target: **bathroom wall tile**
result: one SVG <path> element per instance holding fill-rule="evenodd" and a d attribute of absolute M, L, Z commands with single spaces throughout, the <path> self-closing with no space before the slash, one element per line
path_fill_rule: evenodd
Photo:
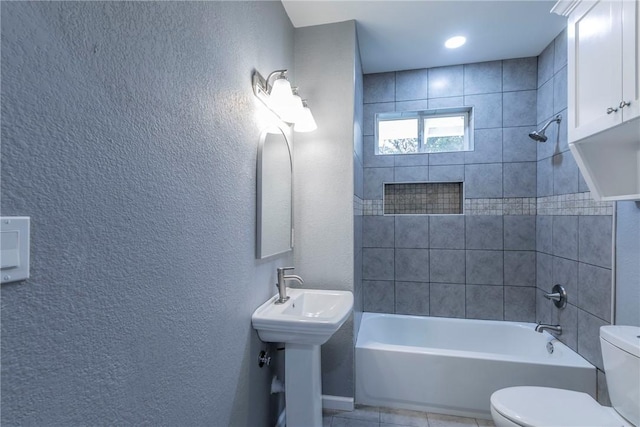
<path fill-rule="evenodd" d="M 428 109 L 428 102 L 427 98 L 422 100 L 418 100 L 402 101 L 396 102 L 395 108 L 397 112 L 408 112 L 424 110 Z"/>
<path fill-rule="evenodd" d="M 553 216 L 545 215 L 536 215 L 536 251 L 549 254 L 553 253 L 552 229 L 553 221 Z"/>
<path fill-rule="evenodd" d="M 537 90 L 537 123 L 540 124 L 550 119 L 553 115 L 553 97 L 554 93 L 553 80 L 550 80 Z"/>
<path fill-rule="evenodd" d="M 553 189 L 554 179 L 553 171 L 552 158 L 547 158 L 541 160 L 537 162 L 537 197 L 541 197 L 553 195 Z"/>
<path fill-rule="evenodd" d="M 364 152 L 363 167 L 394 167 L 394 155 L 375 155 L 375 145 L 376 143 L 373 136 L 364 136 L 363 139 L 363 148 Z"/>
<path fill-rule="evenodd" d="M 578 309 L 578 352 L 588 361 L 597 367 L 602 370 L 604 369 L 602 361 L 601 350 L 599 339 L 599 333 L 600 327 L 609 324 L 609 323 L 582 310 Z"/>
<path fill-rule="evenodd" d="M 363 216 L 363 247 L 388 248 L 394 248 L 394 218 L 386 216 Z"/>
<path fill-rule="evenodd" d="M 402 409 L 380 408 L 380 422 L 388 424 L 410 427 L 429 427 L 427 417 L 427 413 L 423 412 L 411 411 Z"/>
<path fill-rule="evenodd" d="M 389 102 L 385 103 L 364 104 L 363 111 L 363 135 L 366 136 L 370 135 L 374 135 L 375 115 L 379 113 L 391 112 L 395 112 L 395 102 Z"/>
<path fill-rule="evenodd" d="M 536 287 L 536 253 L 533 251 L 504 251 L 504 283 L 509 286 L 525 286 Z"/>
<path fill-rule="evenodd" d="M 363 165 L 360 158 L 354 155 L 354 195 L 362 199 L 364 195 L 364 170 Z"/>
<path fill-rule="evenodd" d="M 429 257 L 430 263 L 429 271 L 430 275 L 430 282 L 445 283 L 465 283 L 465 250 L 453 250 L 431 249 Z"/>
<path fill-rule="evenodd" d="M 446 284 L 430 283 L 430 316 L 442 317 L 465 318 L 465 286 L 458 284 Z"/>
<path fill-rule="evenodd" d="M 395 307 L 395 300 L 394 281 L 375 281 L 363 280 L 364 308 L 364 312 L 394 313 Z"/>
<path fill-rule="evenodd" d="M 395 247 L 400 248 L 429 248 L 429 216 L 423 215 L 419 215 L 417 216 L 395 216 Z M 427 277 L 423 280 L 427 281 Z M 393 220 L 394 217 L 389 217 Z"/>
<path fill-rule="evenodd" d="M 568 303 L 578 306 L 578 262 L 576 261 L 558 257 L 553 257 L 553 285 L 558 284 L 562 285 L 567 293 L 567 299 Z M 546 289 L 547 293 L 552 291 L 552 286 L 550 283 Z"/>
<path fill-rule="evenodd" d="M 606 380 L 606 376 L 604 372 L 598 369 L 597 374 L 597 399 L 598 403 L 604 406 L 612 406 L 609 394 Z"/>
<path fill-rule="evenodd" d="M 395 249 L 395 279 L 398 281 L 409 281 L 424 282 L 428 281 L 429 275 L 429 249 Z"/>
<path fill-rule="evenodd" d="M 503 91 L 529 90 L 537 88 L 537 57 L 529 57 L 525 58 L 522 58 L 506 60 L 503 61 Z"/>
<path fill-rule="evenodd" d="M 579 179 L 578 191 L 581 192 L 588 192 L 592 190 L 589 188 L 587 183 L 582 174 L 580 170 L 579 171 L 579 175 L 578 179 Z"/>
<path fill-rule="evenodd" d="M 419 69 L 417 70 L 400 71 L 396 72 L 396 88 L 395 101 L 401 101 L 423 99 L 428 98 L 428 69 Z"/>
<path fill-rule="evenodd" d="M 537 162 L 521 162 L 517 163 L 503 163 L 503 197 L 536 197 L 537 190 L 536 186 Z"/>
<path fill-rule="evenodd" d="M 365 74 L 363 77 L 364 103 L 367 104 L 385 102 L 391 102 L 395 101 L 395 72 L 388 72 L 386 73 Z"/>
<path fill-rule="evenodd" d="M 575 193 L 578 192 L 578 173 L 579 175 L 578 167 L 572 155 L 568 152 L 564 152 L 553 156 L 552 161 L 554 180 L 554 195 Z"/>
<path fill-rule="evenodd" d="M 395 304 L 395 314 L 420 315 L 429 316 L 429 283 L 421 282 L 395 282 Z"/>
<path fill-rule="evenodd" d="M 500 320 L 504 320 L 503 309 L 503 302 L 504 298 L 502 286 L 468 285 L 466 287 L 466 318 L 475 319 Z"/>
<path fill-rule="evenodd" d="M 527 322 L 535 322 L 536 313 L 535 288 L 531 287 L 520 287 L 504 286 L 504 320 L 510 321 Z"/>
<path fill-rule="evenodd" d="M 370 168 L 364 167 L 364 198 L 371 200 L 383 200 L 383 183 L 388 182 L 394 182 L 394 168 Z"/>
<path fill-rule="evenodd" d="M 578 260 L 582 262 L 608 268 L 612 267 L 612 217 L 608 215 L 604 216 L 583 216 L 579 217 Z"/>
<path fill-rule="evenodd" d="M 461 96 L 453 96 L 451 97 L 436 98 L 430 97 L 428 105 L 429 105 L 429 109 L 448 108 L 455 108 L 464 106 L 464 98 Z"/>
<path fill-rule="evenodd" d="M 611 322 L 611 270 L 583 263 L 579 263 L 578 274 L 578 306 L 582 309 L 608 322 Z"/>
<path fill-rule="evenodd" d="M 464 164 L 464 152 L 448 152 L 446 153 L 437 153 L 429 154 L 429 165 L 455 165 Z"/>
<path fill-rule="evenodd" d="M 503 251 L 476 250 L 466 250 L 466 284 L 503 285 Z"/>
<path fill-rule="evenodd" d="M 503 129 L 502 156 L 504 162 L 537 161 L 537 143 L 529 138 L 528 134 L 536 130 L 536 126 L 512 127 L 507 127 Z"/>
<path fill-rule="evenodd" d="M 434 413 L 428 413 L 429 427 L 477 427 L 479 424 L 475 421 L 481 421 L 471 418 L 463 417 L 446 415 Z M 488 425 L 493 425 L 491 424 L 485 424 Z"/>
<path fill-rule="evenodd" d="M 429 166 L 429 181 L 436 182 L 464 182 L 464 165 L 444 165 L 442 166 Z"/>
<path fill-rule="evenodd" d="M 504 216 L 503 222 L 504 226 L 504 249 L 509 250 L 536 250 L 536 216 L 530 215 L 515 215 L 513 216 Z"/>
<path fill-rule="evenodd" d="M 429 98 L 435 98 L 454 97 L 463 95 L 463 65 L 455 65 L 457 66 L 452 66 L 433 68 L 428 69 L 428 94 Z"/>
<path fill-rule="evenodd" d="M 555 152 L 564 152 L 569 151 L 568 140 L 568 113 L 565 105 L 565 109 L 555 115 L 559 114 L 561 117 L 561 123 L 554 125 L 550 126 L 556 126 L 557 130 L 557 143 L 555 148 Z M 551 141 L 551 136 L 556 137 L 556 132 L 553 131 L 549 133 Z"/>
<path fill-rule="evenodd" d="M 465 249 L 465 216 L 461 215 L 456 215 L 452 216 L 446 215 L 441 216 L 437 215 L 430 217 L 429 226 L 429 239 L 430 248 L 453 249 Z"/>
<path fill-rule="evenodd" d="M 558 309 L 553 305 L 551 301 L 545 299 L 546 303 L 550 311 L 554 312 L 553 319 L 548 322 L 551 324 L 560 324 L 563 330 L 562 334 L 557 336 L 558 339 L 574 351 L 578 351 L 578 309 L 573 305 L 569 304 L 563 309 Z"/>
<path fill-rule="evenodd" d="M 470 198 L 499 198 L 503 196 L 502 188 L 503 172 L 503 165 L 499 163 L 493 164 L 474 164 L 465 166 L 465 197 Z"/>
<path fill-rule="evenodd" d="M 577 260 L 578 250 L 578 216 L 553 216 L 552 236 L 553 248 L 553 255 L 554 255 L 574 260 Z"/>
<path fill-rule="evenodd" d="M 363 248 L 362 254 L 363 256 L 363 280 L 394 280 L 394 249 L 374 248 Z"/>
<path fill-rule="evenodd" d="M 551 125 L 547 130 L 546 134 L 549 139 L 545 142 L 538 142 L 532 141 L 537 147 L 537 158 L 539 161 L 543 159 L 551 158 L 555 154 L 560 153 L 559 142 L 558 130 L 552 128 L 556 125 Z M 540 129 L 546 124 L 546 120 L 541 123 L 539 123 L 536 129 Z"/>
<path fill-rule="evenodd" d="M 475 109 L 473 111 L 474 117 L 474 125 L 475 129 L 494 128 L 498 128 L 502 127 L 502 113 L 503 105 L 501 93 L 493 93 L 495 94 L 465 95 L 464 99 L 465 106 L 471 106 Z"/>
<path fill-rule="evenodd" d="M 567 65 L 567 56 L 568 52 L 567 41 L 567 30 L 566 28 L 554 39 L 554 73 L 556 73 L 560 70 Z"/>
<path fill-rule="evenodd" d="M 418 154 L 410 154 L 396 155 L 392 156 L 394 160 L 394 164 L 396 167 L 401 166 L 425 166 L 429 165 L 429 154 L 423 153 Z"/>
<path fill-rule="evenodd" d="M 567 80 L 568 76 L 566 67 L 565 67 L 553 76 L 553 82 L 554 104 L 553 111 L 555 115 L 559 113 L 567 108 L 568 99 Z"/>
<path fill-rule="evenodd" d="M 543 253 L 537 252 L 536 255 L 536 287 L 540 289 L 545 292 L 549 292 L 554 285 L 553 276 L 553 261 L 554 257 Z M 574 296 L 574 300 L 578 296 Z"/>
<path fill-rule="evenodd" d="M 551 315 L 551 307 L 548 300 L 543 297 L 544 291 L 540 289 L 536 289 L 536 322 L 541 323 L 552 324 Z"/>
<path fill-rule="evenodd" d="M 465 164 L 476 163 L 497 163 L 502 162 L 502 142 L 503 134 L 502 129 L 482 129 L 474 131 L 474 151 L 465 151 Z"/>
<path fill-rule="evenodd" d="M 394 174 L 394 182 L 429 182 L 429 166 L 404 166 L 402 167 L 395 167 Z"/>
<path fill-rule="evenodd" d="M 503 249 L 503 217 L 495 215 L 480 215 L 478 216 L 468 216 L 465 221 L 466 239 L 466 249 Z"/>
<path fill-rule="evenodd" d="M 464 95 L 469 95 L 502 92 L 502 61 L 491 61 L 464 65 Z"/>
<path fill-rule="evenodd" d="M 524 126 L 535 126 L 537 123 L 537 90 L 530 90 L 526 91 L 503 92 L 503 126 L 507 127 Z"/>
<path fill-rule="evenodd" d="M 538 81 L 537 86 L 540 87 L 545 83 L 551 79 L 553 75 L 554 65 L 554 41 L 548 45 L 538 57 Z"/>

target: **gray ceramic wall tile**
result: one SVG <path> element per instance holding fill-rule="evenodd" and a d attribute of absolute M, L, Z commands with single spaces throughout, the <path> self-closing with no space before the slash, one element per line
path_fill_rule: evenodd
<path fill-rule="evenodd" d="M 371 200 L 383 200 L 383 183 L 388 182 L 394 182 L 394 168 L 370 168 L 364 167 L 364 198 Z"/>
<path fill-rule="evenodd" d="M 429 154 L 423 153 L 418 154 L 412 154 L 394 155 L 393 157 L 395 166 L 425 166 L 429 165 Z"/>
<path fill-rule="evenodd" d="M 537 121 L 539 125 L 551 118 L 553 115 L 553 97 L 554 93 L 553 88 L 553 80 L 550 80 L 537 90 Z"/>
<path fill-rule="evenodd" d="M 395 216 L 395 247 L 400 248 L 429 248 L 429 216 L 423 215 L 425 216 Z M 428 281 L 426 277 L 424 280 Z"/>
<path fill-rule="evenodd" d="M 548 324 L 552 324 L 554 321 L 551 320 L 551 307 L 548 300 L 543 297 L 544 292 L 540 289 L 536 289 L 536 322 Z"/>
<path fill-rule="evenodd" d="M 429 310 L 431 316 L 461 318 L 465 318 L 465 286 L 458 284 L 444 284 L 430 283 L 430 306 Z"/>
<path fill-rule="evenodd" d="M 452 96 L 454 97 L 434 98 L 430 98 L 428 103 L 429 109 L 448 108 L 455 108 L 464 106 L 464 98 L 461 96 Z"/>
<path fill-rule="evenodd" d="M 464 164 L 464 152 L 449 152 L 447 153 L 439 153 L 429 154 L 429 165 L 449 165 Z"/>
<path fill-rule="evenodd" d="M 394 280 L 394 249 L 368 248 L 363 248 L 362 252 L 363 258 L 363 280 Z"/>
<path fill-rule="evenodd" d="M 502 188 L 502 184 L 503 165 L 498 163 L 496 164 L 474 164 L 465 166 L 465 198 L 499 198 L 503 196 Z"/>
<path fill-rule="evenodd" d="M 503 304 L 504 298 L 502 286 L 467 285 L 466 288 L 466 318 L 474 319 L 503 320 Z"/>
<path fill-rule="evenodd" d="M 541 197 L 553 195 L 553 171 L 552 158 L 547 158 L 541 160 L 537 162 L 537 197 Z"/>
<path fill-rule="evenodd" d="M 429 182 L 429 166 L 406 166 L 400 167 L 396 166 L 394 170 L 394 182 Z"/>
<path fill-rule="evenodd" d="M 504 286 L 504 320 L 510 321 L 527 322 L 535 322 L 536 313 L 535 292 L 535 288 Z"/>
<path fill-rule="evenodd" d="M 460 96 L 463 95 L 463 66 L 461 65 L 454 66 L 431 68 L 428 71 L 428 94 L 429 98 L 439 98 Z"/>
<path fill-rule="evenodd" d="M 537 193 L 536 183 L 537 167 L 537 162 L 520 162 L 516 163 L 503 163 L 503 197 L 536 197 Z"/>
<path fill-rule="evenodd" d="M 536 287 L 536 253 L 533 251 L 504 251 L 504 283 L 509 286 L 525 286 Z"/>
<path fill-rule="evenodd" d="M 502 140 L 503 136 L 502 129 L 482 129 L 474 131 L 474 150 L 465 152 L 465 164 L 476 163 L 497 163 L 502 162 Z"/>
<path fill-rule="evenodd" d="M 503 93 L 503 127 L 528 126 L 535 126 L 537 122 L 537 90 L 529 90 L 523 91 L 507 92 Z"/>
<path fill-rule="evenodd" d="M 396 102 L 395 108 L 397 112 L 408 112 L 419 111 L 428 109 L 428 99 L 418 100 L 402 101 Z"/>
<path fill-rule="evenodd" d="M 420 315 L 429 316 L 429 283 L 421 282 L 395 282 L 395 304 L 395 314 Z"/>
<path fill-rule="evenodd" d="M 398 101 L 414 100 L 419 99 L 426 99 L 428 96 L 428 69 L 417 69 L 419 70 L 400 71 L 396 73 L 396 94 L 395 100 Z"/>
<path fill-rule="evenodd" d="M 503 251 L 471 250 L 466 251 L 466 284 L 503 285 Z"/>
<path fill-rule="evenodd" d="M 394 218 L 385 216 L 363 216 L 363 247 L 388 248 L 394 248 Z"/>
<path fill-rule="evenodd" d="M 558 140 L 555 149 L 556 152 L 562 152 L 569 151 L 568 140 L 568 114 L 566 109 L 561 111 L 560 110 L 561 122 L 557 125 L 557 138 Z M 556 133 L 552 131 L 549 135 L 555 137 Z"/>
<path fill-rule="evenodd" d="M 540 87 L 546 82 L 550 80 L 553 76 L 554 64 L 554 42 L 551 42 L 543 51 L 538 57 L 538 82 L 537 86 Z"/>
<path fill-rule="evenodd" d="M 394 167 L 394 155 L 375 155 L 375 142 L 373 136 L 364 136 L 363 139 L 363 148 L 364 152 L 363 167 Z"/>
<path fill-rule="evenodd" d="M 552 319 L 548 323 L 556 324 L 560 324 L 563 330 L 561 335 L 557 336 L 562 342 L 574 351 L 578 351 L 578 309 L 573 305 L 569 304 L 563 309 L 559 310 L 553 305 L 551 301 L 544 299 L 551 312 L 553 312 Z"/>
<path fill-rule="evenodd" d="M 567 302 L 574 305 L 578 305 L 578 263 L 579 262 L 558 257 L 553 257 L 553 285 L 558 284 L 562 285 L 567 293 Z M 552 285 L 551 284 L 545 289 L 548 293 L 552 291 Z"/>
<path fill-rule="evenodd" d="M 498 128 L 502 127 L 502 111 L 503 105 L 501 93 L 496 93 L 492 94 L 468 95 L 464 97 L 465 106 L 473 106 L 474 124 L 475 129 L 494 128 Z"/>
<path fill-rule="evenodd" d="M 503 91 L 529 90 L 537 88 L 537 57 L 529 57 L 525 58 L 521 58 L 508 60 L 503 60 Z"/>
<path fill-rule="evenodd" d="M 464 165 L 450 165 L 448 166 L 429 166 L 429 181 L 434 182 L 464 182 Z"/>
<path fill-rule="evenodd" d="M 468 216 L 465 221 L 466 239 L 466 249 L 503 249 L 503 217 L 495 215 L 480 215 L 476 216 Z"/>
<path fill-rule="evenodd" d="M 504 216 L 503 224 L 504 230 L 504 250 L 536 250 L 536 216 L 530 215 L 514 215 L 512 216 Z"/>
<path fill-rule="evenodd" d="M 577 260 L 578 250 L 578 216 L 553 216 L 552 238 L 553 244 L 553 255 L 554 255 L 574 260 Z"/>
<path fill-rule="evenodd" d="M 363 301 L 364 311 L 369 312 L 394 313 L 395 308 L 394 281 L 373 281 L 363 280 Z"/>
<path fill-rule="evenodd" d="M 579 235 L 578 260 L 582 262 L 592 264 L 603 267 L 611 268 L 612 264 L 612 217 L 608 215 L 604 216 L 581 216 L 579 219 Z"/>
<path fill-rule="evenodd" d="M 502 92 L 502 61 L 493 61 L 491 62 L 483 62 L 464 65 L 464 94 L 468 95 Z"/>
<path fill-rule="evenodd" d="M 445 283 L 465 283 L 465 250 L 453 250 L 431 249 L 429 257 L 430 263 L 430 282 Z"/>
<path fill-rule="evenodd" d="M 391 102 L 395 101 L 395 73 L 391 72 L 386 73 L 366 74 L 363 77 L 364 101 L 365 104 L 385 102 Z"/>
<path fill-rule="evenodd" d="M 407 281 L 424 282 L 428 281 L 429 275 L 429 249 L 395 249 L 395 279 L 398 281 Z"/>
<path fill-rule="evenodd" d="M 363 108 L 363 135 L 366 136 L 370 135 L 374 135 L 375 115 L 379 113 L 394 112 L 395 110 L 395 102 L 390 102 L 386 103 L 365 104 Z"/>
<path fill-rule="evenodd" d="M 537 160 L 537 145 L 535 141 L 531 140 L 528 136 L 528 134 L 536 130 L 536 126 L 527 126 L 523 127 L 508 127 L 503 129 L 502 157 L 504 162 L 535 161 Z"/>
<path fill-rule="evenodd" d="M 553 216 L 543 215 L 536 215 L 536 250 L 539 252 L 543 252 L 549 254 L 553 254 L 552 228 L 553 222 Z"/>
<path fill-rule="evenodd" d="M 557 126 L 552 124 L 547 130 L 546 133 L 548 140 L 545 142 L 538 142 L 532 141 L 537 147 L 537 159 L 539 160 L 543 159 L 550 158 L 555 154 L 561 152 L 559 146 L 559 136 Z M 546 122 L 541 122 L 535 129 L 541 129 Z"/>
<path fill-rule="evenodd" d="M 364 198 L 364 169 L 360 159 L 354 154 L 354 195 L 362 199 Z"/>
<path fill-rule="evenodd" d="M 579 181 L 578 176 L 579 172 L 578 167 L 573 157 L 569 152 L 565 152 L 553 156 L 552 161 L 554 180 L 554 195 L 567 194 L 578 192 L 578 185 Z"/>
<path fill-rule="evenodd" d="M 560 70 L 567 65 L 567 56 L 568 52 L 567 41 L 567 29 L 565 28 L 556 38 L 554 41 L 554 72 L 556 73 Z"/>
<path fill-rule="evenodd" d="M 567 108 L 568 99 L 567 82 L 567 68 L 565 67 L 555 74 L 553 79 L 554 95 L 554 106 L 553 110 L 555 114 L 559 113 Z"/>
<path fill-rule="evenodd" d="M 441 216 L 438 215 L 430 217 L 429 228 L 430 248 L 455 249 L 465 249 L 465 216 L 461 215 L 457 216 Z"/>
<path fill-rule="evenodd" d="M 540 289 L 545 292 L 549 292 L 552 288 L 554 284 L 553 275 L 553 261 L 554 257 L 550 255 L 538 252 L 536 254 L 536 287 Z"/>
<path fill-rule="evenodd" d="M 608 322 L 611 321 L 611 270 L 590 265 L 589 264 L 579 263 L 578 276 L 578 306 L 582 309 Z"/>
<path fill-rule="evenodd" d="M 587 192 L 592 190 L 588 187 L 588 185 L 581 172 L 579 170 L 579 178 L 578 176 L 579 182 L 579 187 L 578 185 L 579 190 L 577 191 L 582 192 Z"/>
<path fill-rule="evenodd" d="M 597 367 L 602 370 L 604 369 L 602 361 L 600 344 L 599 339 L 599 333 L 600 327 L 608 324 L 609 323 L 584 311 L 579 309 L 578 312 L 578 352 L 588 361 Z"/>

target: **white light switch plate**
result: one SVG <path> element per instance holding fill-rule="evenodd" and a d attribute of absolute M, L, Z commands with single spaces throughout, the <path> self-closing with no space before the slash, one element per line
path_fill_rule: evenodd
<path fill-rule="evenodd" d="M 25 280 L 29 278 L 30 266 L 30 217 L 0 217 L 0 283 L 6 283 Z"/>

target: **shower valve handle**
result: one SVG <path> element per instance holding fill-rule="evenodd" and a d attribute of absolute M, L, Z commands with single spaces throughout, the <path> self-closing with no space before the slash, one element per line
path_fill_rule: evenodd
<path fill-rule="evenodd" d="M 607 114 L 611 114 L 616 112 L 619 110 L 616 108 L 608 107 L 606 111 Z"/>

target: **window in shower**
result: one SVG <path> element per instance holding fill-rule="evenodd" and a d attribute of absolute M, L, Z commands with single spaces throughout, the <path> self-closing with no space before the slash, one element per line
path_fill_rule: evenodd
<path fill-rule="evenodd" d="M 375 137 L 377 142 L 376 147 L 376 155 L 400 154 L 433 153 L 464 151 L 473 150 L 473 131 L 472 108 L 462 108 L 444 109 L 394 113 L 380 113 L 376 115 Z"/>

